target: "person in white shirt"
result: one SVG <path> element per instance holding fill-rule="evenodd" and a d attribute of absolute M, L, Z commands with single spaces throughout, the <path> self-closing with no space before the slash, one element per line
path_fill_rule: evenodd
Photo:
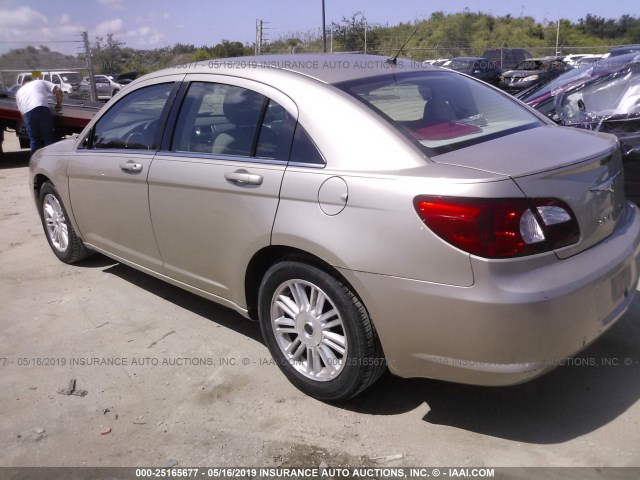
<path fill-rule="evenodd" d="M 23 85 L 16 94 L 16 100 L 18 108 L 23 117 L 26 129 L 30 139 L 30 146 L 32 154 L 43 147 L 53 143 L 53 117 L 49 108 L 48 99 L 49 94 L 55 94 L 56 98 L 56 110 L 60 111 L 62 103 L 62 91 L 58 86 L 50 82 L 42 80 L 35 80 L 30 76 L 26 76 L 23 81 Z"/>

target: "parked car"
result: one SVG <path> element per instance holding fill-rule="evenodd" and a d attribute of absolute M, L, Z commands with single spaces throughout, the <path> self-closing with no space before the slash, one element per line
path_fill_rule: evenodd
<path fill-rule="evenodd" d="M 82 78 L 79 72 L 73 71 L 53 71 L 49 72 L 42 72 L 42 78 L 59 86 L 64 94 L 68 94 L 77 91 Z"/>
<path fill-rule="evenodd" d="M 122 85 L 127 85 L 136 79 L 138 75 L 138 71 L 132 71 L 128 72 L 122 73 L 112 75 L 113 79 L 118 83 Z"/>
<path fill-rule="evenodd" d="M 51 250 L 62 262 L 73 263 L 96 251 L 258 320 L 267 347 L 283 374 L 300 390 L 321 400 L 342 401 L 371 386 L 386 368 L 401 377 L 425 377 L 479 385 L 511 385 L 545 373 L 601 336 L 630 307 L 638 280 L 640 245 L 640 211 L 623 197 L 619 146 L 614 136 L 561 127 L 485 83 L 450 70 L 419 65 L 407 60 L 358 55 L 343 56 L 340 68 L 332 68 L 333 55 L 242 57 L 208 62 L 190 69 L 174 68 L 153 73 L 134 81 L 77 136 L 37 151 L 30 160 L 30 184 Z"/>
<path fill-rule="evenodd" d="M 491 60 L 481 57 L 455 57 L 443 64 L 442 66 L 459 72 L 464 73 L 494 85 L 498 83 L 499 71 Z"/>
<path fill-rule="evenodd" d="M 505 47 L 501 48 L 494 48 L 486 49 L 481 56 L 493 62 L 496 67 L 503 70 L 507 70 L 515 68 L 517 65 L 526 60 L 532 58 L 531 53 L 524 49 L 518 48 L 508 48 Z"/>
<path fill-rule="evenodd" d="M 587 129 L 615 134 L 619 139 L 624 170 L 625 188 L 626 197 L 640 206 L 640 52 L 610 58 L 565 73 L 543 87 L 518 97 L 523 101 L 561 125 Z"/>
<path fill-rule="evenodd" d="M 434 59 L 426 60 L 425 59 L 424 64 L 428 64 L 434 66 L 442 66 L 450 59 L 446 58 L 441 58 L 437 59 Z"/>
<path fill-rule="evenodd" d="M 597 62 L 598 61 L 602 58 L 602 55 L 593 55 L 589 54 L 591 55 L 585 55 L 578 59 L 572 67 L 576 68 L 593 63 Z"/>
<path fill-rule="evenodd" d="M 640 54 L 635 53 L 619 56 L 608 59 L 604 59 L 580 66 L 574 69 L 570 69 L 558 76 L 530 87 L 515 94 L 516 97 L 551 118 L 555 115 L 555 98 L 565 91 L 575 86 L 581 85 L 587 82 L 605 75 L 609 75 L 625 69 L 630 63 L 638 61 Z"/>
<path fill-rule="evenodd" d="M 125 86 L 114 81 L 112 76 L 102 75 L 94 75 L 97 98 L 99 100 L 108 100 L 118 93 Z M 85 96 L 90 97 L 91 93 L 91 86 L 89 77 L 84 77 L 81 83 L 80 82 L 79 92 L 83 97 Z"/>
<path fill-rule="evenodd" d="M 613 57 L 630 53 L 640 52 L 640 45 L 627 45 L 610 50 L 610 51 L 602 56 L 602 58 L 606 58 Z"/>
<path fill-rule="evenodd" d="M 549 80 L 561 74 L 569 68 L 564 62 L 555 58 L 548 58 L 532 58 L 518 64 L 515 69 L 504 72 L 500 75 L 499 83 L 499 87 L 504 90 L 510 92 L 516 92 L 532 86 Z"/>
<path fill-rule="evenodd" d="M 43 72 L 37 71 L 25 72 L 18 74 L 16 82 L 11 89 L 14 93 L 24 84 L 24 80 L 27 76 L 31 76 L 33 78 L 39 78 L 54 83 L 62 90 L 63 94 L 69 94 L 78 91 L 82 76 L 78 72 L 72 71 L 47 71 Z"/>
<path fill-rule="evenodd" d="M 569 66 L 574 67 L 577 65 L 577 61 L 581 58 L 585 57 L 587 55 L 585 54 L 569 54 L 571 55 L 566 55 L 563 59 L 564 62 Z"/>

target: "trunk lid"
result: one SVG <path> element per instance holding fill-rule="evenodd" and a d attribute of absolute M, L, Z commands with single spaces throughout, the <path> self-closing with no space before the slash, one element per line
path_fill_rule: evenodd
<path fill-rule="evenodd" d="M 467 167 L 509 176 L 528 198 L 553 198 L 562 200 L 570 207 L 580 226 L 580 240 L 575 244 L 556 250 L 558 258 L 567 258 L 591 247 L 609 236 L 615 229 L 625 206 L 624 185 L 621 158 L 616 137 L 557 126 L 546 126 L 528 130 L 433 157 L 433 162 Z"/>

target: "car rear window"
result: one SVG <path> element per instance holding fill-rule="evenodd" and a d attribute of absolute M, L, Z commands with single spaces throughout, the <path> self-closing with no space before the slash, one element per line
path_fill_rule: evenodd
<path fill-rule="evenodd" d="M 431 71 L 393 74 L 341 83 L 335 85 L 350 94 L 380 114 L 406 135 L 419 144 L 431 156 L 437 155 L 502 136 L 544 125 L 540 119 L 508 97 L 479 82 L 451 72 L 435 72 Z"/>

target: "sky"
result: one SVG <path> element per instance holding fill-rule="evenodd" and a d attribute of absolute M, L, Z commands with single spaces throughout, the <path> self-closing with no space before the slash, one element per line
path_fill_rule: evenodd
<path fill-rule="evenodd" d="M 54 50 L 69 54 L 79 53 L 82 45 L 73 42 L 79 40 L 81 32 L 88 31 L 90 40 L 111 33 L 128 47 L 143 49 L 152 49 L 180 43 L 200 45 L 214 45 L 224 39 L 252 44 L 255 40 L 256 19 L 261 18 L 265 23 L 265 38 L 276 39 L 290 32 L 306 32 L 321 27 L 321 0 L 55 0 L 0 0 L 0 53 L 28 45 L 45 45 Z M 640 16 L 640 2 L 636 0 L 501 0 L 484 1 L 462 0 L 325 0 L 326 23 L 336 22 L 357 12 L 363 12 L 369 22 L 390 25 L 429 18 L 433 12 L 459 13 L 466 8 L 473 12 L 481 11 L 495 15 L 530 16 L 539 21 L 555 21 L 560 18 L 576 21 L 588 14 L 617 19 L 624 14 Z"/>

